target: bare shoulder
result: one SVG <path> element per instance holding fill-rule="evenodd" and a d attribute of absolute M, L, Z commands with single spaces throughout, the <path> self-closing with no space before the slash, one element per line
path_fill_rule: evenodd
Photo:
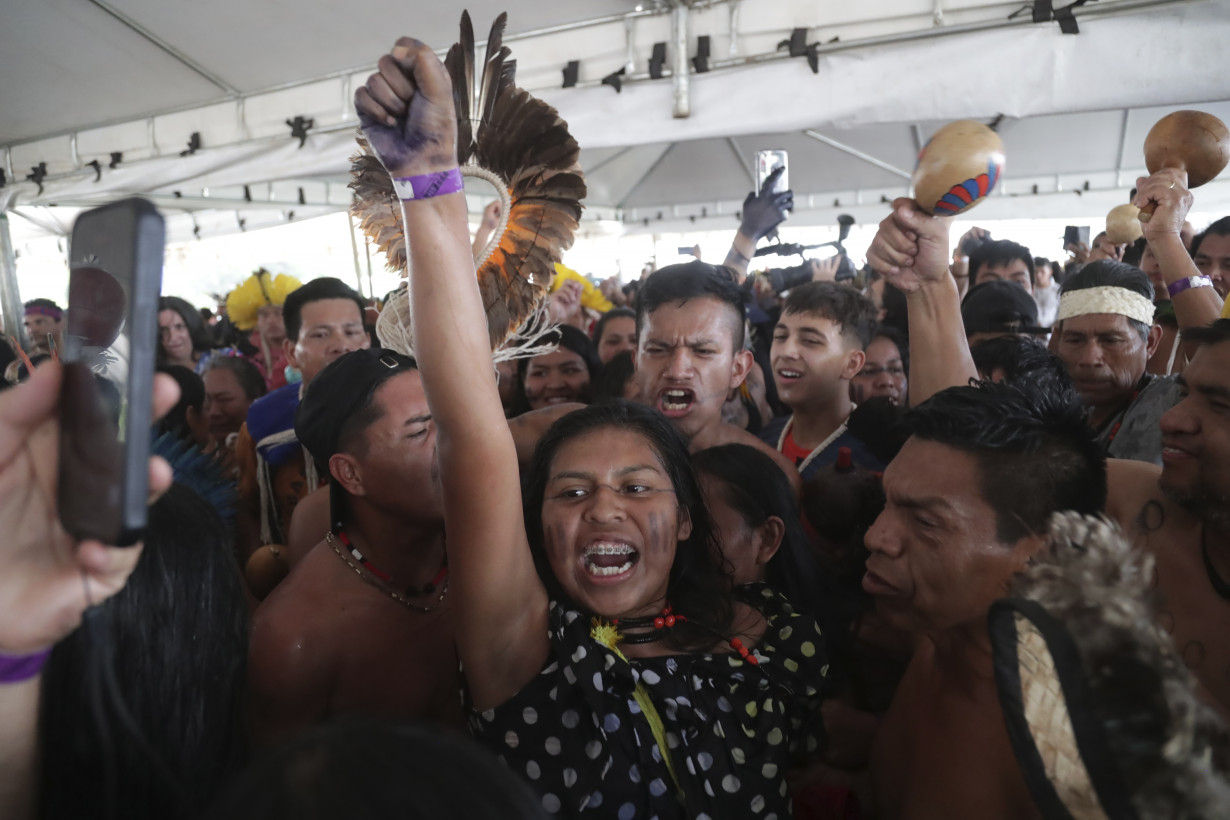
<path fill-rule="evenodd" d="M 1161 467 L 1138 461 L 1107 459 L 1108 496 L 1106 514 L 1118 523 L 1125 533 L 1131 536 L 1138 531 L 1141 511 L 1151 501 L 1164 502 L 1159 486 Z"/>
<path fill-rule="evenodd" d="M 571 412 L 584 408 L 585 404 L 569 403 L 526 412 L 512 419 L 508 423 L 516 448 L 519 462 L 523 464 L 528 463 L 538 442 L 554 422 Z"/>
<path fill-rule="evenodd" d="M 328 546 L 321 542 L 307 554 L 257 608 L 253 615 L 250 644 L 250 655 L 254 663 L 265 658 L 279 663 L 294 659 L 306 659 L 327 654 L 325 644 L 339 631 L 336 613 L 339 595 L 330 563 L 321 559 L 330 557 L 324 551 Z"/>

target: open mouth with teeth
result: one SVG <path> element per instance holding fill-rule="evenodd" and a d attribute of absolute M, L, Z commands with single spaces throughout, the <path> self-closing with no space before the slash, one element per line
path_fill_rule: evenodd
<path fill-rule="evenodd" d="M 624 574 L 632 569 L 639 559 L 639 553 L 632 547 L 626 544 L 610 542 L 600 542 L 591 545 L 584 550 L 582 561 L 586 572 L 597 578 L 608 578 Z"/>
<path fill-rule="evenodd" d="M 687 412 L 695 402 L 695 392 L 689 389 L 673 388 L 664 391 L 659 395 L 658 409 L 666 415 L 681 415 Z"/>
<path fill-rule="evenodd" d="M 785 368 L 781 368 L 776 371 L 777 375 L 782 382 L 791 382 L 802 378 L 803 374 L 801 371 Z"/>

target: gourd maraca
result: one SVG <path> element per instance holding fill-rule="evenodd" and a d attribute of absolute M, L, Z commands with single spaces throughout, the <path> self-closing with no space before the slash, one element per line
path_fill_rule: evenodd
<path fill-rule="evenodd" d="M 1190 190 L 1204 184 L 1215 178 L 1226 166 L 1230 158 L 1230 131 L 1220 119 L 1208 113 L 1191 110 L 1181 110 L 1165 116 L 1155 124 L 1146 137 L 1144 147 L 1146 166 L 1151 175 L 1165 168 L 1177 169 L 1186 172 L 1188 179 L 1187 186 Z M 1140 211 L 1139 221 L 1148 222 L 1156 207 L 1154 203 L 1150 203 Z"/>
<path fill-rule="evenodd" d="M 913 177 L 914 197 L 923 211 L 936 216 L 950 216 L 964 212 L 986 198 L 993 190 L 1003 173 L 1005 158 L 1003 144 L 999 136 L 987 126 L 973 120 L 959 120 L 945 125 L 936 132 L 920 152 Z"/>
<path fill-rule="evenodd" d="M 1106 218 L 1106 232 L 1108 240 L 1114 245 L 1122 245 L 1134 243 L 1144 234 L 1141 225 L 1140 210 L 1130 203 L 1117 206 L 1109 211 Z"/>

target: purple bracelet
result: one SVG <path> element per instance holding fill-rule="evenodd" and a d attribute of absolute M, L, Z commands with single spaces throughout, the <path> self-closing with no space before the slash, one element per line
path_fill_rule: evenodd
<path fill-rule="evenodd" d="M 1183 278 L 1167 286 L 1167 291 L 1172 298 L 1179 293 L 1190 288 L 1207 287 L 1212 287 L 1213 284 L 1210 277 L 1202 275 Z"/>
<path fill-rule="evenodd" d="M 395 190 L 400 200 L 417 200 L 456 193 L 464 191 L 463 179 L 458 167 L 445 171 L 413 176 L 392 178 Z"/>
<path fill-rule="evenodd" d="M 6 684 L 19 683 L 35 677 L 40 673 L 51 653 L 51 647 L 47 649 L 24 655 L 11 655 L 0 651 L 0 684 Z"/>

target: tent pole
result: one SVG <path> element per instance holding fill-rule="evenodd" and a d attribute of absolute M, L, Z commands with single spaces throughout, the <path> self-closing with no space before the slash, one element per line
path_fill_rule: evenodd
<path fill-rule="evenodd" d="M 348 224 L 357 284 L 358 288 L 358 292 L 362 295 L 363 287 L 360 261 L 357 249 L 357 242 L 355 236 L 355 228 L 353 220 L 353 215 L 348 211 Z"/>
<path fill-rule="evenodd" d="M 674 46 L 672 77 L 673 89 L 673 117 L 677 119 L 690 117 L 690 70 L 688 58 L 688 29 L 690 9 L 682 0 L 676 0 L 672 13 L 672 30 Z"/>
<path fill-rule="evenodd" d="M 804 135 L 852 156 L 881 169 L 908 180 L 912 179 L 912 174 L 845 144 L 813 130 L 808 129 L 803 131 Z"/>
<path fill-rule="evenodd" d="M 3 321 L 4 333 L 20 341 L 23 335 L 21 301 L 17 277 L 14 249 L 11 236 L 7 213 L 0 213 L 0 311 Z"/>

